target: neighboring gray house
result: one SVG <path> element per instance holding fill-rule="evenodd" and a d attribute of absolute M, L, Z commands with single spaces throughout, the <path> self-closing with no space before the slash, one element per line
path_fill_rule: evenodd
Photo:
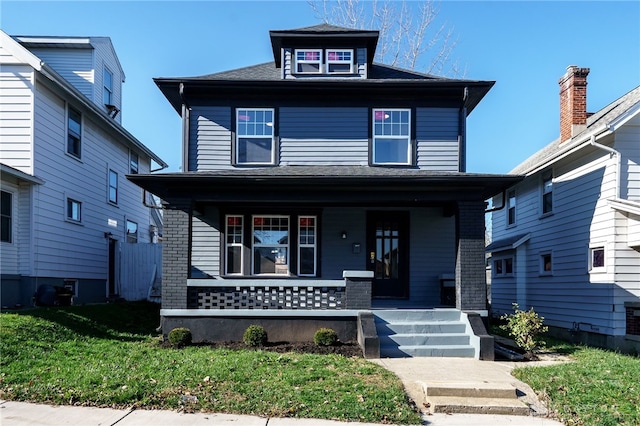
<path fill-rule="evenodd" d="M 496 315 L 512 311 L 511 304 L 516 301 L 524 310 L 533 307 L 556 333 L 595 345 L 625 350 L 640 350 L 640 86 L 634 89 L 594 114 L 586 112 L 586 88 L 589 69 L 571 66 L 560 80 L 560 137 L 515 168 L 512 173 L 526 176 L 525 180 L 505 192 L 506 208 L 493 213 L 493 241 L 486 249 L 492 253 L 492 311 Z"/>
<path fill-rule="evenodd" d="M 154 162 L 161 167 L 167 167 L 163 161 L 122 127 L 122 86 L 124 74 L 108 37 L 12 37 L 0 31 L 0 110 L 1 234 L 1 306 L 11 308 L 17 305 L 28 306 L 39 285 L 67 286 L 73 291 L 77 303 L 105 301 L 110 296 L 121 294 L 119 254 L 125 242 L 149 243 L 154 239 L 161 222 L 159 212 L 144 205 L 143 191 L 124 177 L 130 173 L 150 173 Z"/>
<path fill-rule="evenodd" d="M 378 338 L 383 354 L 493 357 L 491 341 L 482 353 L 465 315 L 487 315 L 484 244 L 484 200 L 519 181 L 520 177 L 467 173 L 465 168 L 466 118 L 495 83 L 486 81 L 448 79 L 373 63 L 379 32 L 320 25 L 301 29 L 269 32 L 275 61 L 220 73 L 196 77 L 155 79 L 157 85 L 183 120 L 183 173 L 128 176 L 133 181 L 166 201 L 163 252 L 162 317 L 164 333 L 179 325 L 191 327 L 195 340 L 240 340 L 248 324 L 264 324 L 272 340 L 311 340 L 318 326 L 332 326 L 344 341 L 359 338 L 369 356 L 378 356 Z M 445 331 L 446 336 L 432 337 L 435 330 Z"/>

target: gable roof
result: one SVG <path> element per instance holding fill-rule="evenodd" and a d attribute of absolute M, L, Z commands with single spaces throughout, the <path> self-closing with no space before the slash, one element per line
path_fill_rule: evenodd
<path fill-rule="evenodd" d="M 572 151 L 587 146 L 592 135 L 597 137 L 605 132 L 615 130 L 615 127 L 620 125 L 633 115 L 640 113 L 640 85 L 592 115 L 587 120 L 586 128 L 581 132 L 568 141 L 563 142 L 558 138 L 528 158 L 513 169 L 510 173 L 515 174 L 532 174 L 540 168 L 548 165 Z"/>

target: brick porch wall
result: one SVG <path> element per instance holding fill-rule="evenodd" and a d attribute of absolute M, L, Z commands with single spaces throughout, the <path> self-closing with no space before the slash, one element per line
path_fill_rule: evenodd
<path fill-rule="evenodd" d="M 487 310 L 487 292 L 485 262 L 485 235 L 484 211 L 485 205 L 483 201 L 462 201 L 458 203 L 457 222 L 457 231 L 458 239 L 457 244 L 455 277 L 456 283 L 456 308 L 463 310 Z"/>
<path fill-rule="evenodd" d="M 189 205 L 173 203 L 164 207 L 164 228 L 162 249 L 163 261 L 162 271 L 163 275 L 162 282 L 162 309 L 187 309 L 187 292 L 189 240 L 190 231 L 189 220 Z"/>

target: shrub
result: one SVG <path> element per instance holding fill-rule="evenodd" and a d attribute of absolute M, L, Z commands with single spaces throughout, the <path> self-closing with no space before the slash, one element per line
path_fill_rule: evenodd
<path fill-rule="evenodd" d="M 527 353 L 524 355 L 529 358 L 535 358 L 534 351 L 539 345 L 540 341 L 538 335 L 548 331 L 548 327 L 543 325 L 544 317 L 539 316 L 531 307 L 529 311 L 520 310 L 518 304 L 513 303 L 514 313 L 501 316 L 501 320 L 506 320 L 506 324 L 499 326 L 504 330 L 508 331 L 509 335 L 513 337 L 516 344 Z"/>
<path fill-rule="evenodd" d="M 263 326 L 255 325 L 250 325 L 245 331 L 243 335 L 243 342 L 248 346 L 255 347 L 260 346 L 264 346 L 268 341 L 268 336 L 266 331 Z"/>
<path fill-rule="evenodd" d="M 175 328 L 170 331 L 168 335 L 168 340 L 171 346 L 178 347 L 182 347 L 190 345 L 192 342 L 192 334 L 189 328 L 180 327 L 179 328 Z"/>
<path fill-rule="evenodd" d="M 319 346 L 331 346 L 336 344 L 338 340 L 337 333 L 333 329 L 327 328 L 319 328 L 314 335 L 314 343 Z"/>

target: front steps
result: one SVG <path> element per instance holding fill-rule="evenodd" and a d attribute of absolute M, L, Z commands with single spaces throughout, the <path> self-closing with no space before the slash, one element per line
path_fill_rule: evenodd
<path fill-rule="evenodd" d="M 447 382 L 433 382 L 429 381 L 422 384 L 428 409 L 431 413 L 482 414 L 523 415 L 531 415 L 531 409 L 517 398 L 517 389 L 508 383 L 464 382 L 457 383 Z"/>
<path fill-rule="evenodd" d="M 376 329 L 380 342 L 380 358 L 415 357 L 476 357 L 477 350 L 471 343 L 470 327 L 459 310 L 452 309 L 408 310 L 397 309 L 393 310 L 372 310 L 374 316 Z"/>

